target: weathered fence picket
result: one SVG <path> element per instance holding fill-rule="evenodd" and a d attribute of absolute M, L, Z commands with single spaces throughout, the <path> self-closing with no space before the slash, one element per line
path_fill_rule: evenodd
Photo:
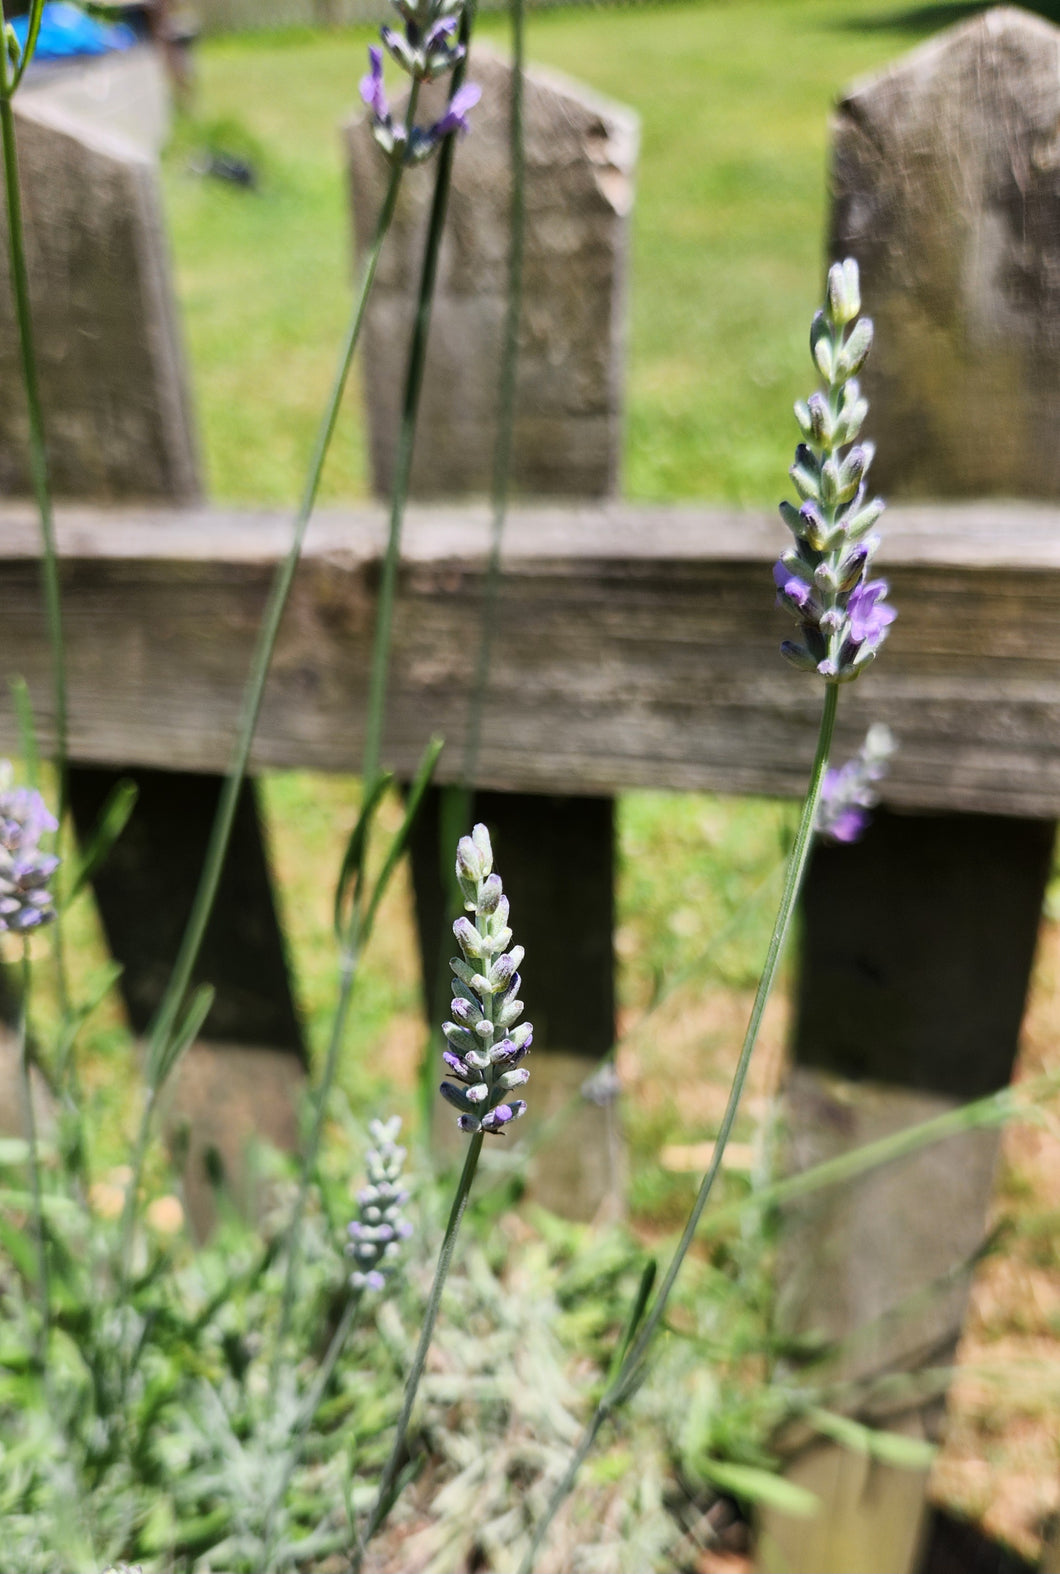
<path fill-rule="evenodd" d="M 42 73 L 16 101 L 31 296 L 52 481 L 57 494 L 112 506 L 133 498 L 189 507 L 201 496 L 197 451 L 165 235 L 157 157 L 168 119 L 164 77 L 154 50 L 142 46 L 123 55 Z M 214 1007 L 174 1086 L 169 1120 L 186 1128 L 188 1203 L 200 1229 L 212 1217 L 213 1189 L 205 1168 L 238 1182 L 241 1148 L 256 1131 L 278 1142 L 294 1140 L 293 1086 L 301 1079 L 304 1052 L 288 981 L 252 784 L 241 798 L 233 846 L 196 974 L 216 986 Z M 170 756 L 143 763 L 130 753 L 100 754 L 91 764 L 75 750 L 68 785 L 77 832 L 88 834 L 109 791 L 123 775 L 137 780 L 140 798 L 124 839 L 94 884 L 109 947 L 123 965 L 122 990 L 133 1029 L 142 1034 L 161 998 L 195 890 L 222 778 L 188 769 Z M 6 280 L 0 292 L 0 370 L 9 393 L 0 411 L 0 477 L 5 494 L 27 489 L 27 419 L 21 389 L 12 299 Z M 100 650 L 95 683 L 104 687 L 113 679 L 112 661 Z M 22 669 L 13 653 L 7 672 Z M 219 1043 L 232 1050 L 218 1062 Z"/>

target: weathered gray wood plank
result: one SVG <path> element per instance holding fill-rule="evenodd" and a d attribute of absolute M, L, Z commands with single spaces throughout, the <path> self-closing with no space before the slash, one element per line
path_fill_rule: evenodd
<path fill-rule="evenodd" d="M 802 793 L 820 704 L 819 686 L 787 668 L 776 654 L 787 620 L 773 609 L 769 565 L 782 540 L 781 526 L 766 514 L 614 504 L 597 507 L 523 507 L 512 515 L 500 592 L 500 627 L 485 714 L 480 785 L 521 790 L 600 792 L 636 786 L 789 794 Z M 1048 816 L 1060 809 L 1060 509 L 1000 502 L 892 509 L 881 559 L 900 613 L 883 660 L 843 696 L 840 747 L 853 744 L 870 718 L 888 721 L 901 743 L 884 798 L 897 805 Z M 290 528 L 279 516 L 226 510 L 98 509 L 77 506 L 59 511 L 75 759 L 215 771 L 224 765 L 272 568 Z M 355 770 L 360 757 L 365 679 L 384 526 L 381 511 L 370 508 L 323 514 L 312 530 L 279 646 L 255 750 L 255 766 Z M 483 508 L 418 508 L 410 513 L 401 579 L 386 756 L 398 770 L 410 770 L 431 730 L 450 740 L 442 780 L 457 772 L 473 655 L 466 642 L 467 613 L 482 591 L 488 524 Z M 46 731 L 49 700 L 46 648 L 37 582 L 36 529 L 24 504 L 0 507 L 0 672 L 25 673 Z M 0 748 L 16 746 L 9 697 L 0 685 Z"/>

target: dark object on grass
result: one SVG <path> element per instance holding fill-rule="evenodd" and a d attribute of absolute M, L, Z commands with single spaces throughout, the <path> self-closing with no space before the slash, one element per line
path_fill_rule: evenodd
<path fill-rule="evenodd" d="M 249 162 L 232 154 L 221 152 L 203 151 L 192 159 L 189 166 L 193 173 L 205 177 L 215 178 L 248 190 L 257 190 L 259 184 L 256 170 Z"/>

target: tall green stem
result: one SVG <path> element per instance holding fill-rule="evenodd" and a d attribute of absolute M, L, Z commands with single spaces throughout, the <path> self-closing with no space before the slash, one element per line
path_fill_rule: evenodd
<path fill-rule="evenodd" d="M 439 153 L 405 380 L 386 549 L 382 567 L 371 658 L 362 776 L 363 800 L 369 802 L 379 777 L 391 653 L 393 618 L 404 516 L 407 501 L 432 306 L 455 151 L 455 133 L 445 137 Z M 299 1189 L 288 1234 L 287 1264 L 280 1322 L 272 1363 L 272 1386 L 275 1381 L 292 1314 L 300 1256 L 301 1225 L 321 1139 L 327 1105 L 336 1074 L 345 1025 L 357 972 L 357 948 L 366 900 L 366 881 L 359 880 L 344 939 L 344 958 L 333 1025 L 323 1071 L 316 1093 L 313 1125 L 302 1161 Z M 453 97 L 462 80 L 466 56 L 452 73 L 449 97 Z M 414 80 L 406 113 L 407 123 L 412 126 L 418 85 Z M 461 26 L 461 41 L 468 43 L 469 24 L 466 11 Z"/>
<path fill-rule="evenodd" d="M 376 1499 L 351 1560 L 351 1574 L 359 1574 L 366 1546 L 387 1517 L 395 1497 L 395 1489 L 405 1454 L 407 1433 L 419 1385 L 424 1369 L 460 1225 L 467 1203 L 484 1139 L 483 1133 L 478 1132 L 469 1139 L 465 1160 L 452 1205 L 416 1350 L 405 1388 L 402 1408 L 397 1421 L 392 1449 L 379 1483 Z"/>
<path fill-rule="evenodd" d="M 502 546 L 508 508 L 513 446 L 518 345 L 523 285 L 526 215 L 526 168 L 524 126 L 525 0 L 510 0 L 512 52 L 511 91 L 509 113 L 509 162 L 511 181 L 506 311 L 498 386 L 497 421 L 491 480 L 491 518 L 490 547 L 481 605 L 478 652 L 471 686 L 467 730 L 459 784 L 444 790 L 441 797 L 440 847 L 451 848 L 472 819 L 471 808 L 480 749 L 494 626 L 493 611 L 498 595 Z M 428 997 L 438 1008 L 432 1015 L 439 1015 L 445 999 L 449 945 L 446 931 L 441 934 L 434 976 L 427 981 Z M 428 1037 L 419 1079 L 424 1129 L 429 1130 L 430 1107 L 434 1092 L 432 1072 L 433 1046 Z M 453 917 L 461 910 L 449 863 L 442 876 L 450 895 Z"/>
<path fill-rule="evenodd" d="M 600 1400 L 534 1534 L 519 1574 L 532 1574 L 537 1555 L 556 1513 L 571 1491 L 581 1467 L 605 1421 L 635 1389 L 641 1377 L 648 1350 L 658 1330 L 670 1296 L 722 1164 L 724 1153 L 734 1124 L 765 1007 L 770 996 L 807 867 L 834 727 L 838 697 L 838 685 L 827 685 L 810 782 L 788 866 L 787 877 L 724 1114 L 714 1146 L 711 1163 L 703 1179 L 676 1250 L 649 1311 L 609 1387 Z"/>
<path fill-rule="evenodd" d="M 513 447 L 519 323 L 521 316 L 525 244 L 526 196 L 526 169 L 524 127 L 525 24 L 524 0 L 511 0 L 512 69 L 509 126 L 509 156 L 511 176 L 511 197 L 506 316 L 499 383 L 497 429 L 493 460 L 491 495 L 492 510 L 490 552 L 484 588 L 480 637 L 462 772 L 462 786 L 465 793 L 472 792 L 481 742 L 482 720 L 490 663 L 494 622 L 492 614 L 499 584 L 501 552 L 509 499 Z"/>
<path fill-rule="evenodd" d="M 65 657 L 60 582 L 29 287 L 12 97 L 31 54 L 28 48 L 12 81 L 6 49 L 0 48 L 0 139 L 2 146 L 11 279 L 29 427 L 29 462 L 32 487 L 39 517 L 42 547 L 41 578 L 51 653 L 55 739 L 54 757 L 58 776 L 59 820 L 63 824 L 67 803 L 67 754 L 68 720 Z"/>
<path fill-rule="evenodd" d="M 276 1534 L 273 1527 L 276 1513 L 285 1496 L 298 1461 L 302 1438 L 313 1420 L 335 1368 L 343 1352 L 362 1298 L 362 1290 L 354 1290 L 348 1297 L 344 1310 L 313 1383 L 291 1432 L 287 1458 L 281 1478 L 273 1494 L 266 1511 L 263 1539 L 265 1546 L 263 1574 L 272 1574 L 275 1551 Z"/>
<path fill-rule="evenodd" d="M 417 422 L 440 249 L 451 185 L 456 136 L 450 133 L 440 147 L 406 372 L 392 489 L 387 545 L 382 568 L 370 672 L 363 766 L 364 793 L 369 795 L 379 774 L 389 674 L 393 616 L 402 533 L 410 483 Z M 450 99 L 462 83 L 467 57 L 455 67 L 451 80 Z M 466 47 L 469 27 L 466 11 L 461 25 L 461 37 Z M 411 126 L 414 100 L 410 98 L 408 119 Z"/>
<path fill-rule="evenodd" d="M 234 749 L 217 810 L 196 894 L 169 982 L 149 1034 L 148 1062 L 161 1064 L 185 998 L 210 917 L 228 849 L 241 790 L 247 774 L 250 754 L 275 645 L 301 554 L 384 241 L 394 213 L 403 166 L 395 163 L 369 251 L 325 412 L 319 428 L 289 550 L 275 574 L 244 693 Z M 139 1182 L 155 1100 L 146 1098 L 124 1207 L 121 1255 L 121 1275 L 123 1283 L 127 1275 Z"/>
<path fill-rule="evenodd" d="M 28 1152 L 28 1162 L 33 1208 L 33 1228 L 38 1268 L 38 1290 L 41 1324 L 37 1345 L 39 1366 L 46 1372 L 50 1313 L 50 1289 L 47 1259 L 42 1188 L 36 1124 L 31 1086 L 28 1017 L 31 977 L 28 942 L 23 940 L 20 999 L 17 1029 L 17 1045 L 22 1113 Z"/>

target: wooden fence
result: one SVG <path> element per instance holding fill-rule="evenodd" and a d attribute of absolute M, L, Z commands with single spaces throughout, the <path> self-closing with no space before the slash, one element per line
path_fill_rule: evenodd
<path fill-rule="evenodd" d="M 833 253 L 858 255 L 880 348 L 868 381 L 881 464 L 894 497 L 880 559 L 900 613 L 883 658 L 845 695 L 838 749 L 854 748 L 869 720 L 887 721 L 901 743 L 879 817 L 860 846 L 817 854 L 808 882 L 788 1112 L 796 1165 L 1006 1084 L 1012 1067 L 1060 800 L 1060 508 L 1056 499 L 1060 385 L 1060 33 L 1027 14 L 999 10 L 949 32 L 843 100 L 835 134 Z M 574 822 L 573 799 L 592 804 L 595 884 L 610 881 L 610 794 L 637 786 L 797 795 L 804 787 L 821 695 L 777 658 L 784 617 L 770 612 L 770 567 L 784 538 L 776 519 L 709 507 L 643 508 L 609 499 L 608 441 L 621 405 L 621 261 L 635 136 L 620 114 L 591 100 L 577 108 L 544 78 L 529 95 L 532 177 L 549 189 L 549 135 L 574 133 L 563 160 L 599 199 L 589 238 L 565 258 L 538 256 L 533 323 L 566 321 L 606 284 L 604 375 L 592 400 L 566 414 L 600 439 L 603 481 L 576 486 L 589 500 L 528 502 L 511 511 L 499 590 L 501 626 L 486 697 L 477 781 L 537 818 L 528 863 L 549 866 L 548 847 Z M 82 463 L 80 497 L 56 510 L 69 655 L 74 806 L 84 820 L 113 770 L 135 768 L 148 787 L 135 857 L 98 895 L 109 935 L 126 963 L 132 1021 L 149 1012 L 172 933 L 121 935 L 122 912 L 177 906 L 152 867 L 180 830 L 180 863 L 192 869 L 228 752 L 255 630 L 290 524 L 278 516 L 194 504 L 194 458 L 148 157 L 53 115 L 38 99 L 19 111 L 27 161 L 46 161 L 43 210 L 29 215 L 39 277 L 70 268 L 64 249 L 77 232 L 79 280 L 139 280 L 122 304 L 128 333 L 142 346 L 140 387 L 102 363 L 59 385 L 50 405 L 57 462 L 77 465 L 87 421 L 106 411 L 114 446 L 154 442 L 143 410 L 161 412 L 169 434 L 148 501 Z M 996 1139 L 979 1135 L 892 1169 L 791 1220 L 792 1260 L 814 1265 L 807 1284 L 790 1272 L 793 1325 L 863 1335 L 847 1377 L 948 1358 L 961 1325 L 969 1258 L 983 1231 Z M 365 677 L 384 533 L 381 508 L 323 512 L 312 529 L 273 667 L 255 748 L 254 766 L 357 770 L 363 736 Z M 423 500 L 410 510 L 400 578 L 385 758 L 409 773 L 429 731 L 446 733 L 440 780 L 459 778 L 469 703 L 468 609 L 483 602 L 488 526 L 485 510 Z M 238 930 L 247 905 L 231 890 L 203 969 L 221 984 L 195 1119 L 240 1076 L 254 1125 L 262 1064 L 234 1051 L 242 1012 L 275 1073 L 272 1129 L 282 1135 L 284 1076 L 298 1064 L 298 1029 L 284 981 L 256 963 L 277 935 L 251 802 L 235 863 L 260 895 L 255 926 Z M 857 1574 L 924 1569 L 924 1481 L 883 1468 L 853 1475 L 834 1450 L 804 1449 L 791 1468 L 830 1500 L 813 1532 L 768 1515 L 762 1537 L 762 1568 Z M 28 505 L 0 507 L 0 662 L 26 676 L 47 731 L 49 659 L 37 588 L 37 533 Z M 469 341 L 463 248 L 490 227 L 459 221 L 444 263 L 432 353 L 443 393 Z M 546 1044 L 537 1075 L 547 1084 L 550 1055 L 564 1049 L 584 1073 L 610 1039 L 607 949 L 591 1041 Z M 412 192 L 374 311 L 397 312 L 417 223 Z M 64 420 L 61 393 L 106 377 L 108 399 Z M 452 449 L 445 424 L 460 402 L 427 392 L 430 442 Z M 129 191 L 78 233 L 85 186 Z M 941 1275 L 949 1287 L 925 1318 L 903 1319 L 901 1308 Z M 461 190 L 461 150 L 453 204 L 475 215 L 484 187 L 481 171 Z M 939 1413 L 920 1404 L 889 1422 L 931 1433 Z M 0 692 L 0 747 L 17 746 L 7 695 Z M 525 442 L 534 428 L 533 375 L 523 383 Z M 34 303 L 43 319 L 56 305 L 46 290 Z M 474 143 L 488 151 L 488 116 Z"/>

